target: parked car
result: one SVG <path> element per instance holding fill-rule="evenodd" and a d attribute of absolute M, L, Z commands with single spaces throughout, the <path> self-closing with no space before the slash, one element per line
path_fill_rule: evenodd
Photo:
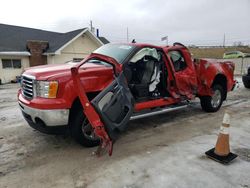
<path fill-rule="evenodd" d="M 249 58 L 250 57 L 250 53 L 244 53 L 244 58 Z"/>
<path fill-rule="evenodd" d="M 243 52 L 237 51 L 233 51 L 231 52 L 226 52 L 223 54 L 223 58 L 226 59 L 243 58 L 245 57 L 245 55 Z"/>
<path fill-rule="evenodd" d="M 76 141 L 87 147 L 99 145 L 100 140 L 107 145 L 115 140 L 118 134 L 127 128 L 129 120 L 139 119 L 180 109 L 187 107 L 189 101 L 199 97 L 201 102 L 202 109 L 207 112 L 215 112 L 219 110 L 223 102 L 227 97 L 227 92 L 232 91 L 236 83 L 233 77 L 234 65 L 231 61 L 223 62 L 219 62 L 215 60 L 206 60 L 200 59 L 192 60 L 190 53 L 186 47 L 180 43 L 176 43 L 172 46 L 168 46 L 164 47 L 137 43 L 129 44 L 108 44 L 101 47 L 95 51 L 89 56 L 79 63 L 71 63 L 59 65 L 40 66 L 27 69 L 22 76 L 22 86 L 18 93 L 18 99 L 20 107 L 24 117 L 30 126 L 42 132 L 51 134 L 56 133 L 58 130 L 69 129 Z"/>
<path fill-rule="evenodd" d="M 246 88 L 250 88 L 250 67 L 248 67 L 248 68 L 245 75 L 242 76 L 242 80 L 244 85 Z"/>

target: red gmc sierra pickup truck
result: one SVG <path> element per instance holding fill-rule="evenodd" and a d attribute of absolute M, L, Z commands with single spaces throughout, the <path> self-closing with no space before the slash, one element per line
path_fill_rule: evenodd
<path fill-rule="evenodd" d="M 173 46 L 156 46 L 152 45 L 135 43 L 136 44 L 108 44 L 101 47 L 95 51 L 81 62 L 73 62 L 57 65 L 48 65 L 35 67 L 27 69 L 22 75 L 21 84 L 21 88 L 18 93 L 19 105 L 25 119 L 30 126 L 42 132 L 50 134 L 54 134 L 69 130 L 74 138 L 81 144 L 88 147 L 100 145 L 100 140 L 103 145 L 110 146 L 120 132 L 126 129 L 129 120 L 137 119 L 167 112 L 187 107 L 188 102 L 199 96 L 202 109 L 207 112 L 215 112 L 220 109 L 223 102 L 227 97 L 227 92 L 232 91 L 236 83 L 233 77 L 234 65 L 232 62 L 219 62 L 215 60 L 195 59 L 193 60 L 189 51 L 185 46 L 179 43 L 174 43 Z"/>

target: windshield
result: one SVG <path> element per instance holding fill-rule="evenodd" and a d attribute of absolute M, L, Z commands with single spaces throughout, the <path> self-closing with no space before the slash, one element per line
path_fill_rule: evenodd
<path fill-rule="evenodd" d="M 132 51 L 135 47 L 135 46 L 124 44 L 107 44 L 103 46 L 94 51 L 93 53 L 95 53 L 108 56 L 114 58 L 118 63 L 122 63 L 125 59 Z"/>

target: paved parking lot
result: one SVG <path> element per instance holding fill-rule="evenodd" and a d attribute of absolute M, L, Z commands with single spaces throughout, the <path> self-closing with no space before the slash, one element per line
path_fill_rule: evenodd
<path fill-rule="evenodd" d="M 245 89 L 240 82 L 239 88 L 229 94 L 228 99 L 218 113 L 206 113 L 201 110 L 198 100 L 193 102 L 189 108 L 170 113 L 131 122 L 129 128 L 114 145 L 113 157 L 105 156 L 98 158 L 91 153 L 97 148 L 84 148 L 75 143 L 69 136 L 54 136 L 43 134 L 30 128 L 21 116 L 16 99 L 18 85 L 0 85 L 0 187 L 99 187 L 117 187 L 126 188 L 153 187 L 227 187 L 250 187 L 250 90 Z M 227 107 L 234 113 L 231 119 L 230 142 L 232 151 L 240 156 L 230 165 L 226 166 L 222 165 L 207 158 L 203 153 L 214 146 L 222 120 L 224 111 Z"/>

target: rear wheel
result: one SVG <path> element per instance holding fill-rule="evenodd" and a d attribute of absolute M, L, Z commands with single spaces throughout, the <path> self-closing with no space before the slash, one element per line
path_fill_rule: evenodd
<path fill-rule="evenodd" d="M 213 91 L 213 95 L 211 96 L 204 96 L 200 97 L 201 106 L 204 111 L 209 112 L 215 112 L 219 110 L 222 104 L 224 97 L 226 91 L 224 91 L 223 87 L 220 85 L 217 84 L 212 87 Z"/>
<path fill-rule="evenodd" d="M 242 77 L 242 79 L 243 83 L 246 88 L 250 88 L 250 76 L 246 75 Z"/>
<path fill-rule="evenodd" d="M 84 115 L 82 110 L 78 110 L 80 111 L 77 111 L 73 118 L 71 120 L 70 124 L 71 133 L 74 139 L 80 144 L 86 147 L 93 147 L 99 145 L 100 141 L 98 137 L 95 135 L 93 127 L 91 125 L 85 115 Z"/>

